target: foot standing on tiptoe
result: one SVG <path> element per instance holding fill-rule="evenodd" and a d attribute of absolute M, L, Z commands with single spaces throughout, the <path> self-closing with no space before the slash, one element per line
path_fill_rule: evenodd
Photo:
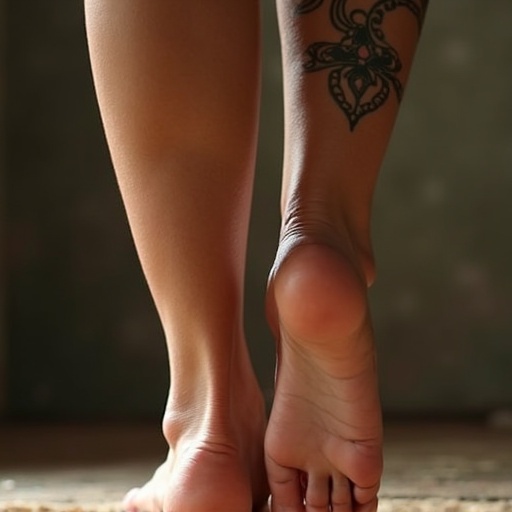
<path fill-rule="evenodd" d="M 266 460 L 274 512 L 374 512 L 382 469 L 382 430 L 374 344 L 366 291 L 376 277 L 370 235 L 371 204 L 375 185 L 399 106 L 421 28 L 427 2 L 423 0 L 277 0 L 283 53 L 285 105 L 285 153 L 282 193 L 282 226 L 279 248 L 269 280 L 267 306 L 269 321 L 277 340 L 278 362 L 275 397 L 265 441 Z"/>

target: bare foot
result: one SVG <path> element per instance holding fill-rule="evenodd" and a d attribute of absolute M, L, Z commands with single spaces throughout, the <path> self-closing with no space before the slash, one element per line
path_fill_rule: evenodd
<path fill-rule="evenodd" d="M 268 499 L 268 486 L 264 467 L 263 440 L 266 422 L 262 397 L 259 390 L 247 395 L 245 401 L 229 399 L 233 403 L 229 414 L 215 414 L 212 410 L 219 404 L 210 403 L 190 405 L 186 408 L 173 407 L 164 420 L 164 433 L 170 447 L 168 458 L 157 470 L 151 480 L 144 487 L 130 490 L 123 500 L 123 510 L 127 512 L 249 512 L 264 509 Z M 219 409 L 226 409 L 222 404 Z"/>
<path fill-rule="evenodd" d="M 265 441 L 266 462 L 272 497 L 272 512 L 374 512 L 377 508 L 377 497 L 382 469 L 382 429 L 374 347 L 366 294 L 366 284 L 349 260 L 339 251 L 326 245 L 310 244 L 296 246 L 281 260 L 270 281 L 268 293 L 269 320 L 278 340 L 278 362 L 275 397 Z"/>

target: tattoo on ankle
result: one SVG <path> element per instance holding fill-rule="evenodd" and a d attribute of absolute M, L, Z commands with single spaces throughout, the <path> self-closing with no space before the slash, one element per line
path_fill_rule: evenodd
<path fill-rule="evenodd" d="M 395 91 L 398 101 L 402 99 L 403 87 L 397 75 L 402 68 L 398 53 L 388 42 L 382 26 L 386 14 L 402 7 L 407 9 L 416 17 L 420 30 L 429 0 L 377 0 L 371 8 L 365 9 L 359 8 L 347 9 L 347 0 L 331 0 L 330 15 L 331 23 L 341 34 L 340 42 L 317 42 L 310 45 L 306 51 L 305 71 L 312 72 L 331 69 L 328 79 L 329 90 L 333 99 L 346 116 L 352 132 L 362 117 L 380 108 L 389 97 L 391 89 Z M 299 0 L 295 13 L 300 15 L 312 12 L 323 4 L 325 0 Z"/>

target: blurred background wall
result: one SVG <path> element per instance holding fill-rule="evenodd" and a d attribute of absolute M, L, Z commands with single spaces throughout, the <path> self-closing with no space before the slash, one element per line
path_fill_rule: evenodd
<path fill-rule="evenodd" d="M 158 417 L 164 405 L 168 376 L 163 336 L 134 251 L 103 136 L 89 69 L 81 2 L 77 0 L 4 0 L 0 5 L 6 35 L 0 41 L 0 63 L 5 55 L 5 70 L 0 79 L 0 99 L 5 157 L 0 176 L 1 193 L 0 224 L 6 227 L 0 241 L 4 281 L 0 280 L 0 364 L 5 353 L 7 373 L 3 376 L 6 416 L 32 418 L 75 418 Z M 379 274 L 371 295 L 380 362 L 384 409 L 391 414 L 476 414 L 512 406 L 512 236 L 510 232 L 512 177 L 512 30 L 512 5 L 511 1 L 445 0 L 432 2 L 408 90 L 377 192 L 373 227 Z M 262 316 L 266 277 L 273 258 L 279 223 L 278 205 L 282 142 L 281 78 L 278 39 L 273 2 L 263 1 L 265 70 L 261 134 L 247 279 L 247 331 L 260 381 L 270 401 L 272 391 L 273 343 Z"/>
<path fill-rule="evenodd" d="M 5 72 L 4 68 L 5 60 L 5 36 L 4 13 L 4 1 L 0 0 L 0 416 L 6 407 L 6 362 L 5 353 L 6 349 L 5 328 L 5 305 L 4 301 L 6 288 L 4 280 L 5 276 L 4 250 L 5 246 L 5 238 L 4 228 L 5 216 L 4 205 L 5 201 L 4 197 L 5 191 L 4 181 L 5 173 L 4 149 L 5 139 L 5 112 L 4 107 L 5 103 L 4 94 Z"/>

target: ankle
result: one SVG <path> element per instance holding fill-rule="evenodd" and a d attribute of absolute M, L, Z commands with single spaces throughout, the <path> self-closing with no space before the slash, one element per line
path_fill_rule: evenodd
<path fill-rule="evenodd" d="M 184 438 L 200 442 L 206 440 L 219 443 L 238 442 L 247 435 L 258 435 L 264 428 L 266 421 L 264 399 L 247 355 L 247 360 L 241 361 L 226 368 L 225 372 L 214 372 L 183 375 L 179 379 L 173 378 L 168 400 L 162 423 L 163 434 L 170 447 L 174 447 Z"/>
<path fill-rule="evenodd" d="M 236 436 L 224 413 L 215 418 L 215 414 L 201 416 L 199 412 L 194 410 L 186 411 L 174 409 L 165 412 L 162 424 L 162 431 L 165 439 L 169 447 L 172 452 L 186 450 L 192 446 L 197 447 L 207 444 L 212 444 L 222 446 L 231 446 L 236 451 Z"/>

